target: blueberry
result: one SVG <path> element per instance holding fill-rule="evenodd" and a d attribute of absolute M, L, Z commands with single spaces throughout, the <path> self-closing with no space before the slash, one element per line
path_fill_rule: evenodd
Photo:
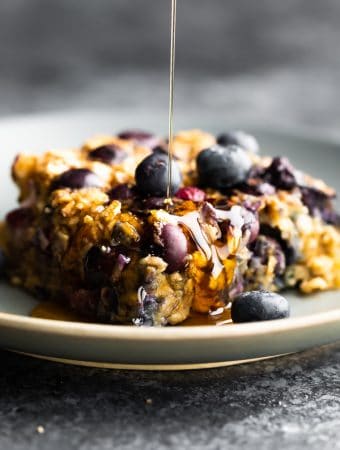
<path fill-rule="evenodd" d="M 163 144 L 165 145 L 159 145 L 153 148 L 152 151 L 154 153 L 158 153 L 163 154 L 167 156 L 168 156 L 168 143 L 167 145 Z M 175 155 L 173 155 L 173 159 L 176 160 L 180 159 Z"/>
<path fill-rule="evenodd" d="M 236 145 L 242 148 L 247 151 L 255 153 L 259 153 L 259 146 L 258 142 L 255 137 L 243 131 L 239 130 L 235 130 L 226 133 L 220 134 L 217 138 L 217 143 L 223 146 Z"/>
<path fill-rule="evenodd" d="M 234 299 L 231 309 L 231 314 L 232 320 L 236 323 L 260 321 L 281 319 L 289 317 L 290 313 L 290 308 L 287 299 L 282 296 L 275 293 L 264 291 L 250 291 L 241 294 Z"/>
<path fill-rule="evenodd" d="M 314 216 L 318 215 L 324 209 L 328 206 L 329 198 L 325 194 L 320 191 L 313 188 L 305 187 L 300 187 L 302 202 L 306 205 L 311 215 Z"/>
<path fill-rule="evenodd" d="M 121 201 L 133 199 L 135 196 L 134 189 L 133 187 L 128 185 L 129 184 L 119 184 L 111 190 L 110 190 L 108 194 L 111 200 L 121 200 Z"/>
<path fill-rule="evenodd" d="M 71 169 L 63 173 L 59 176 L 52 182 L 51 189 L 54 190 L 64 188 L 77 189 L 93 187 L 103 187 L 103 184 L 99 177 L 93 172 L 87 169 L 82 168 L 80 169 Z"/>
<path fill-rule="evenodd" d="M 274 227 L 264 224 L 262 224 L 260 229 L 261 235 L 265 235 L 265 237 L 271 238 L 271 241 L 275 241 L 279 246 L 283 252 L 285 257 L 285 261 L 286 265 L 290 265 L 295 263 L 299 257 L 298 250 L 291 245 L 288 241 L 282 238 L 281 232 L 278 228 Z M 277 250 L 275 254 L 279 253 Z"/>
<path fill-rule="evenodd" d="M 118 164 L 122 162 L 127 156 L 127 151 L 113 144 L 101 146 L 93 150 L 88 154 L 88 158 L 92 160 L 99 161 L 106 164 Z"/>
<path fill-rule="evenodd" d="M 340 214 L 333 210 L 324 210 L 322 213 L 322 219 L 327 223 L 333 225 L 337 227 L 340 227 Z"/>
<path fill-rule="evenodd" d="M 185 266 L 188 252 L 188 245 L 186 237 L 180 227 L 172 224 L 167 224 L 163 226 L 160 237 L 160 239 L 163 248 L 163 252 L 162 257 L 166 261 L 168 265 L 167 270 L 168 273 L 172 273 L 181 269 Z"/>
<path fill-rule="evenodd" d="M 275 189 L 271 184 L 267 183 L 259 183 L 257 187 L 258 188 L 254 190 L 257 192 L 253 194 L 255 195 L 274 195 L 275 193 Z"/>
<path fill-rule="evenodd" d="M 307 207 L 309 211 L 312 216 L 318 216 L 322 218 L 325 222 L 336 226 L 340 226 L 340 216 L 334 209 L 332 202 L 332 197 L 321 191 L 314 188 L 303 186 L 305 187 L 300 187 L 302 201 Z"/>
<path fill-rule="evenodd" d="M 153 153 L 159 153 L 163 154 L 168 155 L 168 149 L 164 146 L 159 145 L 155 147 L 152 150 Z"/>
<path fill-rule="evenodd" d="M 233 145 L 226 147 L 216 145 L 212 147 L 201 151 L 197 158 L 197 166 L 200 184 L 203 186 L 223 190 L 221 189 L 229 188 L 243 182 L 247 179 L 248 173 L 251 167 L 251 161 L 246 152 L 240 147 Z"/>
<path fill-rule="evenodd" d="M 154 326 L 154 317 L 159 307 L 158 300 L 155 296 L 148 293 L 146 291 L 142 286 L 138 290 L 138 303 L 137 318 L 133 319 L 132 321 L 135 325 L 140 326 Z"/>
<path fill-rule="evenodd" d="M 147 197 L 143 203 L 145 209 L 163 209 L 165 206 L 165 197 Z"/>
<path fill-rule="evenodd" d="M 13 229 L 21 228 L 25 228 L 29 226 L 32 222 L 34 217 L 32 208 L 21 207 L 23 208 L 18 208 L 13 210 L 8 213 L 6 217 L 6 221 L 9 227 Z"/>
<path fill-rule="evenodd" d="M 250 247 L 253 253 L 253 257 L 250 261 L 250 265 L 256 264 L 258 262 L 263 266 L 267 266 L 269 262 L 269 259 L 271 256 L 275 258 L 276 264 L 274 269 L 275 275 L 282 275 L 286 268 L 287 263 L 285 254 L 283 249 L 279 242 L 275 239 L 271 237 L 260 235 Z M 262 228 L 261 231 L 262 234 Z"/>
<path fill-rule="evenodd" d="M 254 196 L 273 195 L 275 194 L 275 187 L 259 178 L 253 178 L 249 177 L 239 188 L 241 191 Z"/>
<path fill-rule="evenodd" d="M 265 170 L 264 177 L 265 181 L 280 189 L 286 190 L 290 190 L 296 186 L 297 186 L 297 183 L 293 167 L 287 158 L 281 157 L 274 157 L 269 167 Z"/>
<path fill-rule="evenodd" d="M 152 148 L 158 145 L 160 141 L 160 139 L 156 136 L 151 133 L 141 130 L 126 130 L 120 133 L 119 132 L 118 137 L 123 140 L 130 140 L 134 142 L 135 144 Z"/>
<path fill-rule="evenodd" d="M 169 164 L 167 155 L 158 152 L 152 154 L 144 159 L 138 166 L 135 173 L 135 177 L 137 188 L 142 194 L 147 196 L 164 197 L 167 195 L 168 173 Z M 182 180 L 182 176 L 179 168 L 176 162 L 172 160 L 172 177 L 170 189 L 171 195 L 175 194 L 178 190 Z"/>
<path fill-rule="evenodd" d="M 100 286 L 106 283 L 111 273 L 116 262 L 116 255 L 114 251 L 109 247 L 105 246 L 93 246 L 88 252 L 84 260 L 84 272 L 86 281 L 92 286 Z"/>

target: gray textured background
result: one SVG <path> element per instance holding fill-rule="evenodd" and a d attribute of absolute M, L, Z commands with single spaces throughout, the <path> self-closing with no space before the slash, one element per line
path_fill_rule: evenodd
<path fill-rule="evenodd" d="M 340 77 L 340 2 L 336 0 L 256 0 L 178 0 L 178 32 L 176 110 L 190 114 L 194 125 L 195 113 L 212 115 L 221 123 L 226 115 L 254 117 L 261 121 L 269 119 L 291 124 L 305 124 L 336 134 L 340 109 L 338 98 L 338 84 Z M 111 108 L 114 112 L 138 107 L 146 113 L 155 114 L 166 111 L 167 87 L 169 12 L 170 0 L 80 0 L 1 0 L 0 6 L 0 114 L 21 113 L 69 108 Z M 177 127 L 182 127 L 179 119 Z"/>
<path fill-rule="evenodd" d="M 131 373 L 67 367 L 0 352 L 0 450 L 71 449 L 201 449 L 243 448 L 258 449 L 337 449 L 340 445 L 340 355 L 339 344 L 275 360 L 233 368 L 177 374 Z M 338 119 L 340 115 L 339 87 L 340 73 L 340 0 L 179 0 L 176 108 L 176 124 L 179 129 L 184 118 L 194 126 L 197 119 L 223 125 L 230 118 L 238 118 L 240 125 L 249 120 L 305 126 L 329 135 L 340 136 Z M 165 129 L 167 108 L 168 22 L 169 0 L 0 0 L 0 115 L 68 109 L 111 109 L 113 113 L 128 118 L 131 109 L 149 117 L 164 117 Z M 36 432 L 39 425 L 45 426 L 44 435 Z"/>

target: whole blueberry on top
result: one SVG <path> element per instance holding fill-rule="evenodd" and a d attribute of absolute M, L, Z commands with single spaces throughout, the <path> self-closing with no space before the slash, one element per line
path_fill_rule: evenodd
<path fill-rule="evenodd" d="M 168 148 L 168 144 L 163 144 L 161 145 L 157 145 L 156 147 L 152 148 L 152 152 L 155 153 L 159 153 L 167 155 L 169 154 Z M 172 158 L 174 160 L 178 160 L 179 158 L 175 155 L 173 153 Z"/>
<path fill-rule="evenodd" d="M 255 153 L 259 153 L 259 146 L 258 142 L 255 137 L 243 131 L 239 130 L 234 130 L 229 132 L 220 134 L 217 138 L 217 144 L 224 146 L 233 145 L 237 145 L 247 151 Z"/>
<path fill-rule="evenodd" d="M 103 183 L 100 179 L 95 173 L 90 170 L 83 168 L 78 169 L 71 169 L 65 172 L 60 175 L 52 182 L 51 189 L 54 190 L 64 188 L 77 189 L 93 187 L 103 187 Z"/>
<path fill-rule="evenodd" d="M 238 146 L 232 145 L 225 147 L 219 145 L 215 145 L 200 152 L 197 158 L 197 167 L 200 184 L 205 187 L 210 187 L 221 190 L 223 189 L 232 187 L 247 180 L 248 173 L 251 167 L 252 163 L 245 150 Z"/>
<path fill-rule="evenodd" d="M 122 162 L 127 157 L 127 153 L 125 150 L 114 144 L 110 144 L 108 145 L 104 145 L 97 148 L 93 150 L 88 154 L 88 158 L 92 160 L 99 161 L 106 164 L 118 164 Z"/>
<path fill-rule="evenodd" d="M 152 149 L 152 152 L 155 153 L 159 153 L 168 155 L 168 149 L 164 146 L 158 145 Z"/>
<path fill-rule="evenodd" d="M 135 180 L 138 191 L 143 195 L 148 196 L 163 197 L 167 195 L 168 175 L 169 165 L 168 156 L 164 154 L 156 152 L 145 158 L 138 166 L 135 173 Z M 182 180 L 182 176 L 179 167 L 175 161 L 171 161 L 172 176 L 170 190 L 171 195 L 175 194 L 179 188 Z"/>
<path fill-rule="evenodd" d="M 289 317 L 290 309 L 287 299 L 280 295 L 272 292 L 264 291 L 248 291 L 250 292 L 245 292 L 237 296 L 232 303 L 231 314 L 232 320 L 237 323 L 260 321 L 281 319 Z"/>

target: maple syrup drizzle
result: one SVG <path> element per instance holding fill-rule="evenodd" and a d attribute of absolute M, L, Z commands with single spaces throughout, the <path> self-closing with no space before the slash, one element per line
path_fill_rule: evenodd
<path fill-rule="evenodd" d="M 173 148 L 173 134 L 174 98 L 174 91 L 175 69 L 175 59 L 176 37 L 176 28 L 177 6 L 177 0 L 171 0 L 171 24 L 170 61 L 169 84 L 169 132 L 168 155 L 168 173 L 167 196 L 167 203 L 171 205 L 171 190 L 172 170 Z"/>
<path fill-rule="evenodd" d="M 36 305 L 31 312 L 31 317 L 54 320 L 72 322 L 95 323 L 97 322 L 94 320 L 90 320 L 73 311 L 65 305 L 61 305 L 55 302 L 49 301 L 44 301 Z M 223 326 L 232 324 L 230 309 L 229 305 L 224 308 L 220 308 L 214 312 L 208 314 L 204 314 L 195 312 L 191 312 L 188 318 L 177 326 L 206 326 L 210 325 L 217 326 Z"/>
<path fill-rule="evenodd" d="M 35 306 L 31 312 L 31 317 L 62 321 L 81 322 L 91 322 L 79 314 L 73 311 L 66 306 L 52 301 L 43 301 Z"/>

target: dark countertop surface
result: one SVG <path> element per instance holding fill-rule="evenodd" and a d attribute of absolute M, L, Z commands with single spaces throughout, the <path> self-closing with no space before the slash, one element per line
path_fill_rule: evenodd
<path fill-rule="evenodd" d="M 1 351 L 0 394 L 0 450 L 68 449 L 77 450 L 134 449 L 269 449 L 337 449 L 340 445 L 340 343 L 295 355 L 234 367 L 178 373 L 132 372 L 74 367 L 38 360 Z M 176 128 L 195 125 L 196 120 L 206 117 L 221 124 L 238 118 L 240 126 L 254 118 L 259 122 L 272 121 L 297 127 L 306 126 L 325 135 L 340 137 L 339 119 L 340 115 L 339 87 L 340 71 L 340 3 L 336 0 L 288 0 L 284 2 L 235 0 L 187 0 L 180 3 L 178 68 L 176 82 Z M 168 83 L 166 70 L 168 37 L 168 17 L 163 16 L 163 3 L 146 0 L 142 2 L 73 0 L 3 0 L 0 5 L 0 116 L 59 110 L 111 108 L 114 116 L 123 111 L 127 118 L 131 110 L 154 117 L 163 116 L 166 130 Z"/>
<path fill-rule="evenodd" d="M 79 450 L 96 449 L 157 449 L 176 448 L 214 449 L 231 448 L 264 449 L 283 448 L 334 449 L 339 447 L 340 395 L 340 345 L 333 345 L 301 353 L 256 363 L 226 368 L 186 372 L 129 372 L 75 367 L 36 360 L 1 351 L 0 398 L 0 448 L 17 450 L 40 449 L 75 449 Z"/>

